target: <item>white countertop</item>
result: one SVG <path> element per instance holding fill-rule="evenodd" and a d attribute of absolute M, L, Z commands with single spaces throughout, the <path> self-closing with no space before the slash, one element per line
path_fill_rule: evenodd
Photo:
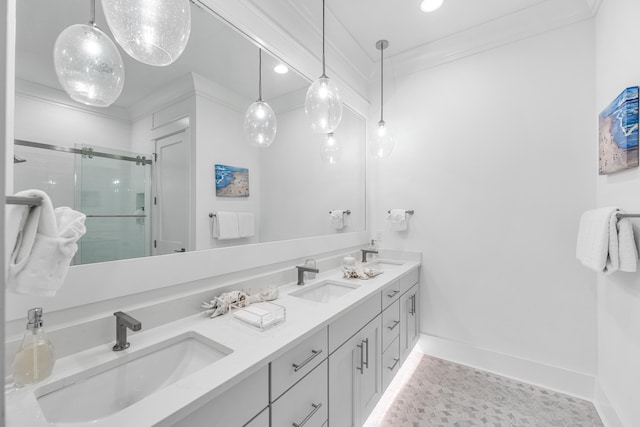
<path fill-rule="evenodd" d="M 388 269 L 382 274 L 369 280 L 343 279 L 341 270 L 337 269 L 319 274 L 309 285 L 325 280 L 329 280 L 360 285 L 355 289 L 329 304 L 310 301 L 288 295 L 302 288 L 292 283 L 279 287 L 280 297 L 274 302 L 286 307 L 286 320 L 265 331 L 261 331 L 228 315 L 211 319 L 199 313 L 162 326 L 135 333 L 129 333 L 128 340 L 131 344 L 128 350 L 113 352 L 111 343 L 95 347 L 57 360 L 52 376 L 37 384 L 20 389 L 9 390 L 5 393 L 6 427 L 30 427 L 49 426 L 36 400 L 36 393 L 49 384 L 136 352 L 170 338 L 189 332 L 194 332 L 232 349 L 232 353 L 204 368 L 156 392 L 111 416 L 94 422 L 91 426 L 168 426 L 254 373 L 310 335 L 325 327 L 341 314 L 380 290 L 388 283 L 403 276 L 419 266 L 421 262 L 405 261 L 403 265 Z"/>

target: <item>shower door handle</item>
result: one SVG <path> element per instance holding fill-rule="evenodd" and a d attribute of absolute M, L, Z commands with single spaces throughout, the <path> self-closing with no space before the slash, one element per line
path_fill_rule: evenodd
<path fill-rule="evenodd" d="M 181 250 L 174 250 L 174 252 L 179 253 L 187 252 L 186 251 L 186 249 L 184 248 L 179 249 Z"/>

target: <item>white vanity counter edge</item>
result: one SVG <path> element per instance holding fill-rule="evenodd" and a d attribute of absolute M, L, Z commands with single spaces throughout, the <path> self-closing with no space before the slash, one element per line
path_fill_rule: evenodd
<path fill-rule="evenodd" d="M 129 335 L 130 348 L 120 352 L 111 351 L 112 343 L 96 347 L 59 359 L 50 378 L 38 384 L 5 393 L 6 427 L 49 426 L 37 402 L 35 393 L 52 383 L 143 349 L 172 337 L 189 332 L 194 332 L 232 349 L 232 353 L 210 365 L 156 392 L 113 415 L 92 423 L 94 427 L 109 426 L 168 426 L 210 401 L 265 366 L 271 361 L 292 348 L 302 340 L 316 332 L 375 293 L 379 293 L 386 284 L 408 274 L 421 265 L 419 261 L 405 261 L 403 265 L 388 270 L 371 280 L 343 279 L 341 269 L 335 269 L 319 275 L 308 285 L 326 280 L 355 284 L 359 287 L 329 304 L 314 302 L 288 295 L 302 287 L 291 284 L 279 287 L 280 298 L 274 302 L 286 307 L 286 321 L 262 332 L 228 315 L 213 319 L 198 314 L 169 323 L 165 325 Z"/>

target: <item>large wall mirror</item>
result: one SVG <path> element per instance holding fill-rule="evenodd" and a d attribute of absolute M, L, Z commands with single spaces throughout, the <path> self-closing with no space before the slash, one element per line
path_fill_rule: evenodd
<path fill-rule="evenodd" d="M 126 73 L 123 94 L 108 108 L 89 107 L 71 100 L 58 83 L 53 64 L 53 46 L 58 34 L 70 25 L 89 22 L 90 2 L 74 0 L 18 0 L 17 11 L 16 82 L 14 191 L 32 188 L 46 190 L 55 206 L 70 206 L 86 214 L 88 232 L 81 241 L 75 265 L 155 255 L 352 232 L 365 232 L 365 118 L 347 108 L 335 136 L 341 147 L 340 159 L 331 162 L 321 156 L 323 137 L 309 130 L 302 103 L 310 81 L 291 69 L 280 75 L 273 70 L 281 61 L 265 52 L 262 56 L 263 98 L 273 107 L 279 124 L 275 143 L 266 150 L 250 146 L 243 135 L 243 117 L 248 106 L 258 98 L 258 45 L 197 4 L 191 4 L 192 30 L 186 50 L 176 62 L 166 67 L 152 67 L 135 61 L 122 51 Z M 247 212 L 254 215 L 255 235 L 223 241 L 212 236 L 217 212 Z M 217 194 L 215 164 L 248 169 L 248 183 L 242 196 Z M 328 217 L 331 210 L 349 210 L 343 229 L 336 229 Z M 112 38 L 98 2 L 96 24 Z"/>

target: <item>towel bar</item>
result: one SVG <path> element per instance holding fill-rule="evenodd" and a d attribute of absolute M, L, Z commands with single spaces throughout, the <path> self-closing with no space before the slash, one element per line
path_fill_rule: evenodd
<path fill-rule="evenodd" d="M 10 196 L 6 196 L 6 204 L 22 205 L 35 206 L 40 206 L 42 201 L 41 197 L 22 197 Z"/>
<path fill-rule="evenodd" d="M 627 218 L 640 218 L 640 214 L 635 214 L 619 213 L 620 212 L 616 213 L 618 219 Z"/>
<path fill-rule="evenodd" d="M 409 215 L 414 215 L 414 210 L 406 210 L 405 213 Z M 391 210 L 388 210 L 389 215 L 391 212 Z"/>
<path fill-rule="evenodd" d="M 351 215 L 351 211 L 349 210 L 345 210 L 344 209 L 343 214 L 350 215 Z M 330 215 L 333 211 L 329 211 Z"/>

